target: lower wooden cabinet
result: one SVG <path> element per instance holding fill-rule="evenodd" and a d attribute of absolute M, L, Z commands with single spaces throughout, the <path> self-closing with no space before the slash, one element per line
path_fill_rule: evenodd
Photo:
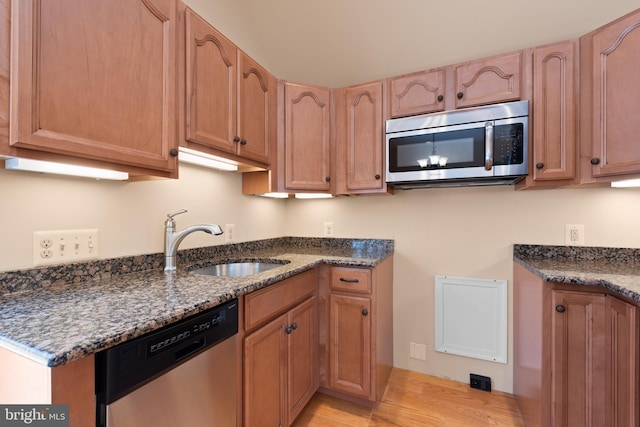
<path fill-rule="evenodd" d="M 245 299 L 245 326 L 247 330 L 244 340 L 243 373 L 243 425 L 272 427 L 277 426 L 287 426 L 291 424 L 318 388 L 318 315 L 316 291 L 317 287 L 315 269 L 293 277 L 275 285 L 247 295 Z"/>
<path fill-rule="evenodd" d="M 363 268 L 328 266 L 322 266 L 320 270 L 320 390 L 329 394 L 372 406 L 376 406 L 382 397 L 393 365 L 392 268 L 393 261 L 390 257 L 374 268 Z"/>
<path fill-rule="evenodd" d="M 514 269 L 514 390 L 526 425 L 570 426 L 575 425 L 638 426 L 640 422 L 638 393 L 640 388 L 637 307 L 598 288 L 545 282 L 517 264 Z"/>

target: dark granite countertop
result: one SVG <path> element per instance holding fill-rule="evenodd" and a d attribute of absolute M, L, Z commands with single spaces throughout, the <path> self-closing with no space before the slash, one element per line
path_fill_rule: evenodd
<path fill-rule="evenodd" d="M 522 245 L 514 245 L 514 261 L 521 265 L 546 281 L 570 284 L 599 286 L 625 296 L 640 303 L 640 249 L 620 248 L 556 246 Z"/>
<path fill-rule="evenodd" d="M 155 254 L 0 273 L 0 346 L 47 366 L 55 367 L 118 344 L 222 303 L 305 271 L 323 263 L 338 265 L 373 267 L 393 253 L 393 241 L 369 239 L 329 239 L 288 237 L 181 251 L 178 254 L 178 271 L 170 275 L 163 273 L 163 254 Z M 187 270 L 197 266 L 248 259 L 274 259 L 289 262 L 274 269 L 246 277 L 219 277 L 190 274 Z"/>

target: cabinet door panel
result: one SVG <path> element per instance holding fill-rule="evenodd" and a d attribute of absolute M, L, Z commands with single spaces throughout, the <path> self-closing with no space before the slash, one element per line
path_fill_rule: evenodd
<path fill-rule="evenodd" d="M 545 180 L 574 179 L 576 170 L 576 125 L 577 121 L 575 92 L 576 78 L 576 41 L 569 41 L 534 49 L 533 56 L 534 72 L 533 89 L 534 93 L 533 112 L 533 170 L 534 180 Z"/>
<path fill-rule="evenodd" d="M 318 353 L 317 348 L 318 344 L 317 327 L 317 297 L 313 297 L 292 309 L 289 315 L 289 326 L 293 329 L 289 336 L 288 381 L 288 399 L 289 421 L 294 420 L 318 388 Z"/>
<path fill-rule="evenodd" d="M 604 330 L 605 300 L 604 295 L 565 291 L 552 291 L 553 312 L 552 327 L 552 402 L 554 403 L 552 411 L 552 424 L 557 426 L 580 425 L 606 425 L 604 409 L 605 360 L 604 356 L 605 336 Z"/>
<path fill-rule="evenodd" d="M 382 96 L 383 90 L 381 81 L 371 84 L 349 88 L 346 92 L 347 125 L 346 130 L 346 187 L 350 191 L 382 189 L 384 184 L 383 173 L 384 129 L 382 107 Z"/>
<path fill-rule="evenodd" d="M 50 0 L 44 1 L 12 1 L 15 22 L 12 26 L 16 61 L 12 68 L 11 83 L 13 95 L 11 113 L 12 126 L 10 144 L 18 147 L 167 171 L 175 170 L 175 158 L 169 156 L 169 150 L 176 147 L 175 129 L 176 121 L 176 63 L 177 7 L 174 0 L 157 0 L 124 2 L 72 1 Z"/>
<path fill-rule="evenodd" d="M 640 109 L 640 81 L 631 77 L 630 70 L 640 70 L 640 14 L 636 13 L 604 28 L 593 36 L 593 54 L 592 58 L 593 74 L 592 130 L 593 134 L 593 156 L 599 159 L 599 163 L 591 168 L 593 177 L 640 172 L 640 145 L 636 137 L 640 134 L 640 120 L 637 120 L 637 113 Z"/>
<path fill-rule="evenodd" d="M 187 96 L 186 121 L 186 140 L 232 153 L 236 153 L 236 143 L 233 139 L 236 135 L 236 47 L 220 33 L 191 10 L 187 9 L 185 18 L 187 37 L 186 68 L 186 92 Z"/>
<path fill-rule="evenodd" d="M 244 410 L 244 422 L 246 426 L 260 426 L 269 427 L 286 425 L 285 403 L 286 395 L 286 372 L 287 340 L 284 331 L 287 320 L 286 315 L 276 319 L 245 338 L 244 343 Z"/>
<path fill-rule="evenodd" d="M 263 68 L 240 50 L 239 54 L 238 99 L 238 133 L 241 139 L 237 152 L 240 156 L 264 163 L 269 163 L 270 129 L 274 124 L 271 118 L 276 112 L 276 100 L 277 84 L 274 78 Z"/>
<path fill-rule="evenodd" d="M 371 306 L 371 302 L 369 298 L 338 295 L 330 295 L 330 359 L 329 386 L 333 389 L 368 398 L 371 392 Z"/>
<path fill-rule="evenodd" d="M 521 82 L 522 52 L 514 53 L 462 64 L 455 67 L 455 78 L 456 108 L 475 106 L 484 104 L 519 100 L 521 96 Z"/>
<path fill-rule="evenodd" d="M 637 426 L 639 421 L 638 404 L 638 390 L 640 386 L 638 370 L 638 324 L 636 307 L 613 297 L 606 297 L 606 318 L 605 329 L 607 333 L 606 349 L 607 353 L 606 357 L 609 363 L 608 377 L 606 393 L 607 419 L 607 425 L 618 426 Z"/>
<path fill-rule="evenodd" d="M 445 107 L 444 99 L 445 87 L 445 70 L 433 70 L 397 77 L 390 80 L 390 116 L 394 118 L 418 114 L 424 114 L 434 112 L 443 111 Z"/>
<path fill-rule="evenodd" d="M 331 191 L 330 157 L 331 153 L 330 140 L 330 105 L 331 93 L 330 89 L 285 83 L 285 188 L 293 190 L 310 190 Z"/>

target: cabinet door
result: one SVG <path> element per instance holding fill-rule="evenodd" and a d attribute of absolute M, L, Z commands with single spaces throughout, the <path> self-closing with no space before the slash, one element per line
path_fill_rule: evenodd
<path fill-rule="evenodd" d="M 289 318 L 288 341 L 289 352 L 288 357 L 288 404 L 289 422 L 294 420 L 318 388 L 318 366 L 317 303 L 317 297 L 312 297 L 290 311 Z"/>
<path fill-rule="evenodd" d="M 16 1 L 12 2 L 12 36 L 14 48 L 11 81 L 12 102 L 10 144 L 17 147 L 164 171 L 176 170 L 176 160 L 169 152 L 176 147 L 176 66 L 177 6 L 175 0 L 160 0 L 113 2 L 78 0 Z"/>
<path fill-rule="evenodd" d="M 371 319 L 370 308 L 371 302 L 368 298 L 331 294 L 329 300 L 330 310 L 329 355 L 329 387 L 337 391 L 341 391 L 362 397 L 369 398 L 371 393 Z"/>
<path fill-rule="evenodd" d="M 286 425 L 285 403 L 286 399 L 286 372 L 287 340 L 284 330 L 287 326 L 287 316 L 283 315 L 246 337 L 244 341 L 244 377 L 243 381 L 244 409 L 244 422 L 246 426 L 260 426 L 269 427 Z"/>
<path fill-rule="evenodd" d="M 605 422 L 604 393 L 606 360 L 604 355 L 605 341 L 604 319 L 605 313 L 605 295 L 566 291 L 552 291 L 553 312 L 552 329 L 552 394 L 551 399 L 553 403 L 552 416 L 552 424 L 558 426 L 581 425 L 609 425 Z"/>
<path fill-rule="evenodd" d="M 577 123 L 576 100 L 576 42 L 574 40 L 536 48 L 533 52 L 533 100 L 532 107 L 533 129 L 533 176 L 535 181 L 568 180 L 575 178 L 576 170 Z"/>
<path fill-rule="evenodd" d="M 236 154 L 236 78 L 237 68 L 236 47 L 231 42 L 195 13 L 187 8 L 185 15 L 185 20 L 187 39 L 185 80 L 186 78 L 186 141 Z"/>
<path fill-rule="evenodd" d="M 390 101 L 390 115 L 392 118 L 443 111 L 445 108 L 444 98 L 445 88 L 445 70 L 432 70 L 400 76 L 390 79 L 389 83 Z"/>
<path fill-rule="evenodd" d="M 263 163 L 268 164 L 270 160 L 270 147 L 272 130 L 275 125 L 275 117 L 277 105 L 277 83 L 274 77 L 252 59 L 243 52 L 239 50 L 238 57 L 239 72 L 238 79 L 238 134 L 240 138 L 238 149 L 238 155 Z"/>
<path fill-rule="evenodd" d="M 346 187 L 348 193 L 357 193 L 363 190 L 383 190 L 386 182 L 383 178 L 384 168 L 384 124 L 382 106 L 383 108 L 383 82 L 376 82 L 370 84 L 347 88 L 345 93 L 346 121 L 346 126 L 344 138 L 344 151 L 346 162 Z"/>
<path fill-rule="evenodd" d="M 633 13 L 597 31 L 593 36 L 593 51 L 592 56 L 593 78 L 592 87 L 593 93 L 591 118 L 592 122 L 592 175 L 595 177 L 640 172 L 640 144 L 637 139 L 640 134 L 640 121 L 637 116 L 640 109 L 640 87 L 633 71 L 640 68 L 640 13 Z"/>
<path fill-rule="evenodd" d="M 330 111 L 331 89 L 325 88 L 286 83 L 284 88 L 285 116 L 285 140 L 284 144 L 285 158 L 285 188 L 291 190 L 306 190 L 331 191 L 331 165 L 330 126 L 331 116 Z"/>
<path fill-rule="evenodd" d="M 606 398 L 607 421 L 606 425 L 617 426 L 637 426 L 639 422 L 638 386 L 640 386 L 638 368 L 638 324 L 636 307 L 616 298 L 606 296 L 606 319 L 605 328 L 607 332 L 606 343 L 606 359 L 609 364 L 607 374 L 608 380 L 605 394 Z"/>
<path fill-rule="evenodd" d="M 468 107 L 491 103 L 513 101 L 521 99 L 521 79 L 523 56 L 522 51 L 503 55 L 466 63 L 455 66 L 455 86 L 456 108 Z"/>

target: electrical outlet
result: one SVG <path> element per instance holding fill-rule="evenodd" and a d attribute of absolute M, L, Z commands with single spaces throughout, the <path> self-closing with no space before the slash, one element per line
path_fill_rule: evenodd
<path fill-rule="evenodd" d="M 334 223 L 332 222 L 324 222 L 324 234 L 323 232 L 324 237 L 333 237 L 334 233 Z"/>
<path fill-rule="evenodd" d="M 572 246 L 580 246 L 584 245 L 584 236 L 585 232 L 584 229 L 584 225 L 570 224 L 565 224 L 565 244 Z"/>
<path fill-rule="evenodd" d="M 225 242 L 227 243 L 234 242 L 235 240 L 235 224 L 227 224 L 226 223 L 224 232 L 225 238 Z"/>
<path fill-rule="evenodd" d="M 33 261 L 34 265 L 56 264 L 70 262 L 93 259 L 99 258 L 99 233 L 98 229 L 83 229 L 81 230 L 63 230 L 37 231 L 33 233 Z"/>
<path fill-rule="evenodd" d="M 491 378 L 486 376 L 479 375 L 471 373 L 470 376 L 470 387 L 472 388 L 490 392 L 491 390 Z"/>
<path fill-rule="evenodd" d="M 426 360 L 426 346 L 427 345 L 410 342 L 410 352 L 409 357 L 412 358 L 422 360 Z"/>

